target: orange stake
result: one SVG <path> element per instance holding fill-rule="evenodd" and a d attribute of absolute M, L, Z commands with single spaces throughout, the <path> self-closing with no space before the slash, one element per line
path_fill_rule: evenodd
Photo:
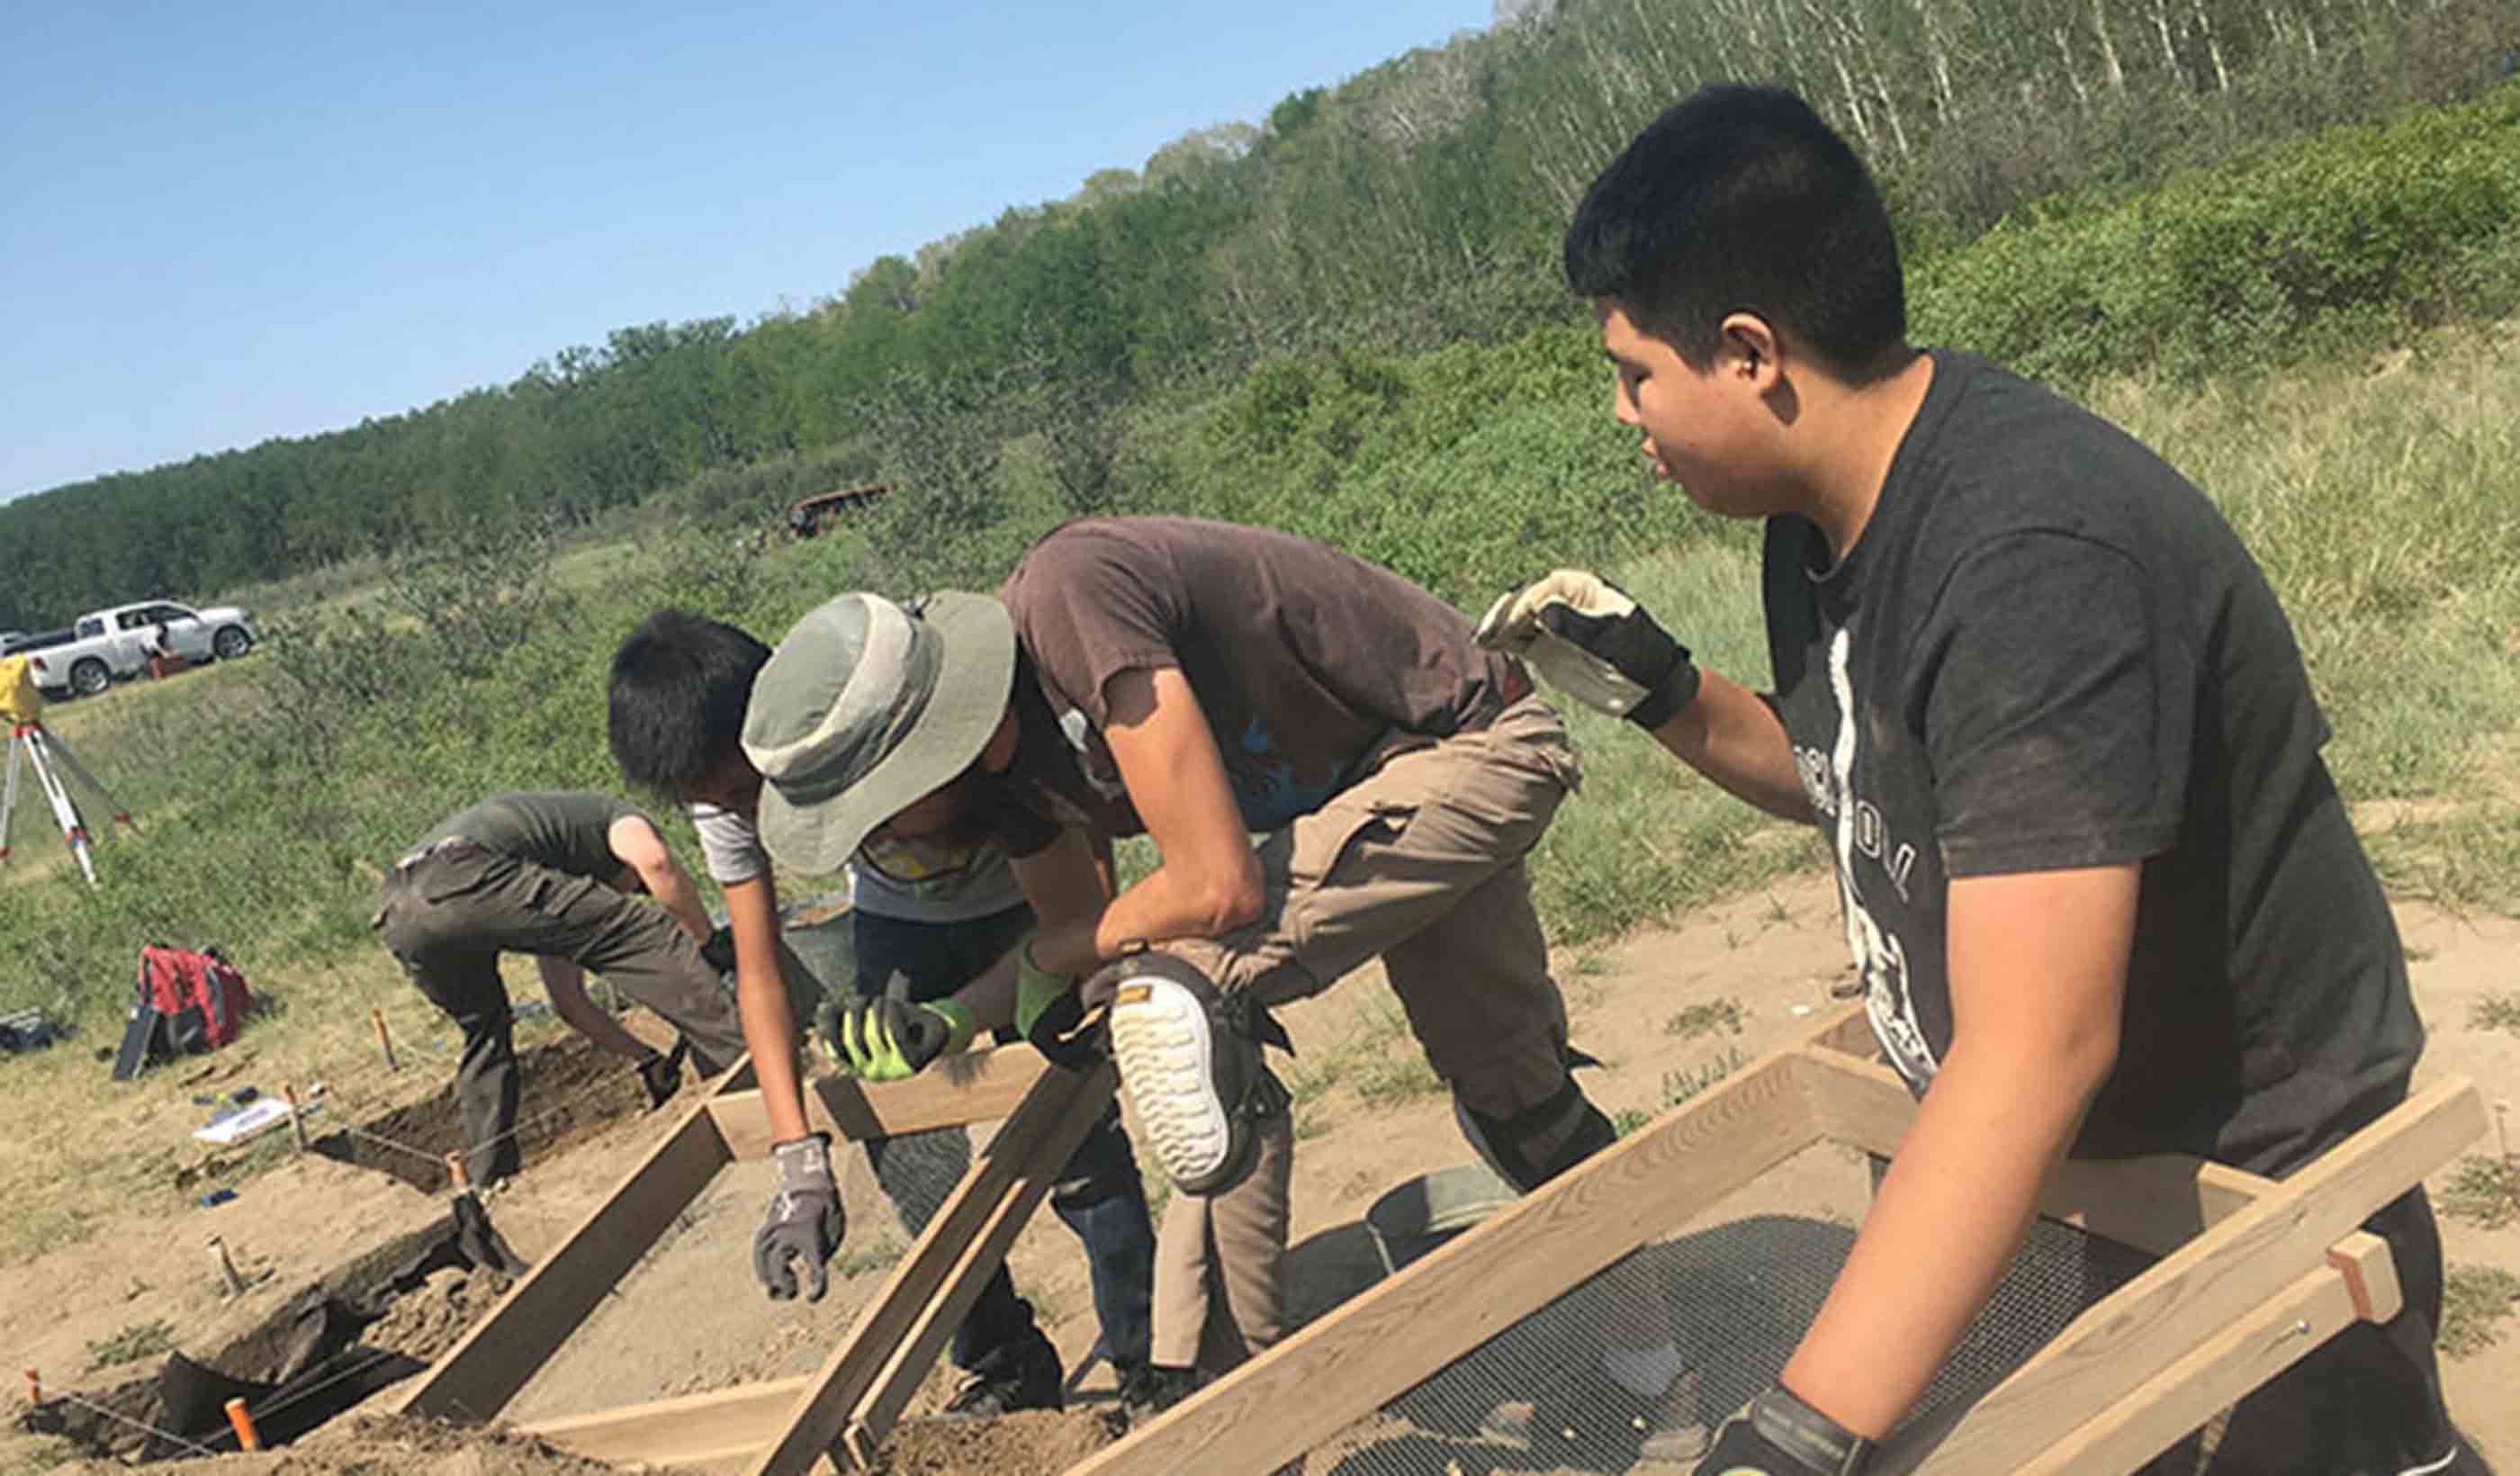
<path fill-rule="evenodd" d="M 308 1147 L 308 1141 L 300 1113 L 298 1099 L 292 1084 L 284 1084 L 284 1096 L 289 1109 L 291 1125 L 292 1130 L 295 1150 L 302 1153 Z"/>
<path fill-rule="evenodd" d="M 453 1187 L 459 1193 L 471 1189 L 467 1159 L 463 1151 L 450 1151 L 445 1156 Z"/>
<path fill-rule="evenodd" d="M 262 1443 L 244 1398 L 235 1397 L 226 1401 L 224 1408 L 228 1418 L 237 1435 L 241 1451 L 261 1451 Z"/>
<path fill-rule="evenodd" d="M 375 1032 L 382 1052 L 389 1073 L 398 1073 L 398 1063 L 381 1008 L 373 1006 L 371 1011 Z"/>
<path fill-rule="evenodd" d="M 23 1369 L 26 1387 L 27 1400 L 30 1407 L 42 1405 L 42 1392 L 38 1370 L 30 1366 Z"/>

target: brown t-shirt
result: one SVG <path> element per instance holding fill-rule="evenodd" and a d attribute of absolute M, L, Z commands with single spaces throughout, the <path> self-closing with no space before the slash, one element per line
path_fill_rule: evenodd
<path fill-rule="evenodd" d="M 1044 819 L 1105 836 L 1143 832 L 1103 738 L 1110 679 L 1131 669 L 1179 668 L 1202 707 L 1246 827 L 1271 831 L 1318 808 L 1356 779 L 1390 736 L 1447 736 L 1483 726 L 1529 684 L 1511 659 L 1476 648 L 1464 614 L 1395 574 L 1329 547 L 1283 532 L 1183 517 L 1071 520 L 1037 541 L 1001 589 L 1023 659 L 1016 692 L 1022 734 L 1008 795 Z M 1014 833 L 1003 835 L 1015 855 L 1037 850 L 1047 837 Z"/>

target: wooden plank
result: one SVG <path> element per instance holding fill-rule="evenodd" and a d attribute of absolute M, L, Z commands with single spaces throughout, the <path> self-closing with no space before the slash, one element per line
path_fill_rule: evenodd
<path fill-rule="evenodd" d="M 774 1434 L 811 1381 L 811 1375 L 797 1376 L 516 1426 L 518 1433 L 534 1436 L 579 1455 L 618 1464 L 698 1465 L 739 1451 L 747 1461 Z"/>
<path fill-rule="evenodd" d="M 1885 1446 L 1870 1468 L 1881 1476 L 1921 1468 L 1940 1473 L 2009 1473 L 2231 1325 L 2249 1318 L 2323 1263 L 2327 1248 L 2482 1134 L 2487 1120 L 2480 1094 L 2463 1079 L 2436 1083 L 2341 1143 L 2089 1310 L 2028 1363 L 1980 1400 L 1928 1421 Z"/>
<path fill-rule="evenodd" d="M 1778 1052 L 1709 1089 L 1342 1306 L 1072 1470 L 1069 1476 L 1178 1476 L 1185 1472 L 1267 1471 L 1309 1451 L 1585 1278 L 1743 1185 L 1818 1139 L 1790 1052 Z"/>
<path fill-rule="evenodd" d="M 1808 1038 L 1807 1044 L 1814 1049 L 1849 1054 L 1865 1061 L 1872 1061 L 1880 1057 L 1880 1048 L 1866 1007 L 1859 1003 L 1844 1007 L 1823 1018 Z"/>
<path fill-rule="evenodd" d="M 806 1104 L 810 1126 L 846 1140 L 858 1141 L 1000 1119 L 1012 1112 L 1049 1064 L 1032 1047 L 1018 1045 L 942 1060 L 908 1081 L 866 1085 L 844 1075 L 825 1075 L 807 1084 Z M 767 1111 L 757 1091 L 724 1094 L 709 1107 L 734 1157 L 742 1161 L 766 1156 L 772 1138 Z"/>
<path fill-rule="evenodd" d="M 749 1077 L 748 1058 L 716 1080 L 605 1199 L 389 1408 L 393 1412 L 479 1422 L 493 1417 L 731 1159 L 709 1110 L 714 1094 Z"/>
<path fill-rule="evenodd" d="M 2389 1292 L 2373 1310 L 2375 1321 L 2394 1316 L 2399 1304 L 2394 1267 L 2384 1240 L 2359 1231 L 2331 1253 L 2354 1267 L 2352 1274 L 2325 1263 L 2147 1381 L 2023 1465 L 2024 1476 L 2113 1476 L 2137 1469 L 2243 1396 L 2267 1382 L 2360 1319 L 2350 1281 L 2358 1274 L 2372 1287 L 2385 1281 Z"/>
<path fill-rule="evenodd" d="M 843 1437 L 862 1466 L 872 1466 L 869 1456 L 892 1427 L 1019 1233 L 1058 1180 L 1072 1153 L 1102 1117 L 1116 1084 L 1114 1069 L 1105 1065 L 1071 1099 L 1062 1118 L 1018 1168 L 1011 1192 L 996 1206 L 937 1290 L 928 1297 L 916 1319 L 850 1416 Z"/>
<path fill-rule="evenodd" d="M 2070 1160 L 2060 1166 L 2043 1189 L 2038 1212 L 2047 1217 L 2158 1255 L 2168 1255 L 2275 1187 L 2274 1181 L 2183 1155 L 2153 1155 L 2124 1160 Z M 1817 1050 L 1806 1054 L 1805 1090 L 1811 1094 L 1813 1112 L 1827 1137 L 1883 1157 L 1893 1155 L 1917 1107 L 1903 1081 L 1889 1067 Z"/>
<path fill-rule="evenodd" d="M 883 1283 L 770 1437 L 768 1448 L 746 1468 L 754 1476 L 797 1476 L 831 1452 L 849 1418 L 925 1305 L 946 1282 L 967 1248 L 1015 1187 L 1020 1174 L 1032 1164 L 1079 1094 L 1107 1096 L 1114 1076 L 1106 1061 L 1089 1074 L 1045 1070 Z"/>

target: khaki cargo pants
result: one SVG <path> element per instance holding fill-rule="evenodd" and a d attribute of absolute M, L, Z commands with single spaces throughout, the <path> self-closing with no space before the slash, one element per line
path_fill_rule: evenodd
<path fill-rule="evenodd" d="M 519 1087 L 509 1001 L 496 962 L 502 951 L 562 957 L 597 974 L 675 1026 L 690 1042 L 694 1065 L 712 1076 L 744 1055 L 745 1046 L 734 995 L 670 912 L 606 885 L 458 840 L 428 847 L 395 867 L 382 881 L 375 925 L 417 988 L 454 1019 L 464 1037 L 456 1089 L 473 1181 L 485 1185 L 514 1173 L 520 1163 L 513 1135 Z M 783 943 L 782 965 L 798 1019 L 810 1020 L 820 986 Z"/>
<path fill-rule="evenodd" d="M 1227 989 L 1247 989 L 1272 1006 L 1311 996 L 1378 956 L 1429 1062 L 1462 1107 L 1505 1118 L 1548 1100 L 1567 1082 L 1565 1011 L 1530 897 L 1524 859 L 1580 777 L 1559 714 L 1536 697 L 1523 697 L 1482 730 L 1443 739 L 1402 739 L 1367 776 L 1259 846 L 1266 899 L 1260 919 L 1223 938 L 1165 943 Z M 1152 1355 L 1156 1364 L 1221 1372 L 1273 1344 L 1284 1331 L 1284 1274 L 1291 1169 L 1291 1119 L 1282 1113 L 1264 1127 L 1254 1171 L 1219 1196 L 1173 1195 L 1158 1237 Z"/>

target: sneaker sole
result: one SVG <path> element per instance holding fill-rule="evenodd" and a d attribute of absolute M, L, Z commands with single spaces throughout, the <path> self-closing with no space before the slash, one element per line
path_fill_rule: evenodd
<path fill-rule="evenodd" d="M 1192 1183 L 1216 1172 L 1228 1159 L 1232 1130 L 1213 1086 L 1213 1044 L 1205 1011 L 1188 990 L 1167 979 L 1143 977 L 1125 980 L 1117 988 L 1108 1021 L 1123 1089 L 1159 1164 L 1176 1184 Z"/>

